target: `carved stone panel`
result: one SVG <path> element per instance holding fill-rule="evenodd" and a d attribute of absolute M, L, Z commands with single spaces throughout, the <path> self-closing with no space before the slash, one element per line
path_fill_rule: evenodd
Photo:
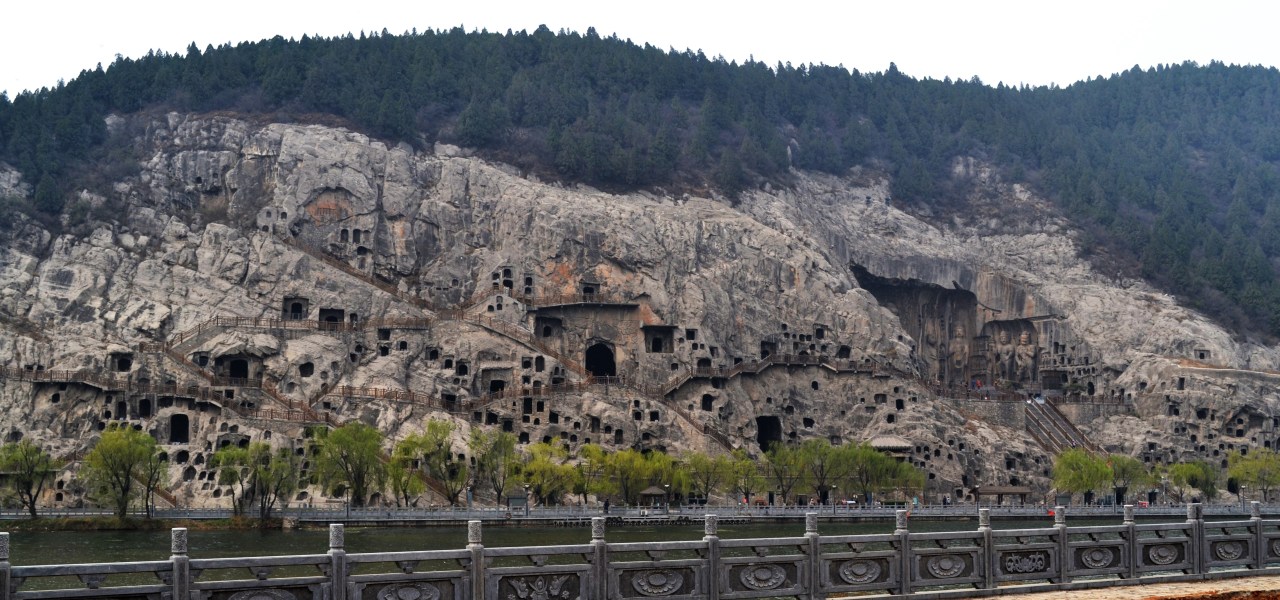
<path fill-rule="evenodd" d="M 502 578 L 499 596 L 504 600 L 576 600 L 579 596 L 580 583 L 578 575 L 570 573 L 539 576 L 516 576 Z"/>
<path fill-rule="evenodd" d="M 1248 552 L 1246 543 L 1242 541 L 1223 541 L 1212 544 L 1212 555 L 1214 559 L 1222 561 L 1234 561 L 1246 556 Z"/>
<path fill-rule="evenodd" d="M 1000 567 L 1004 573 L 1012 575 L 1023 574 L 1044 573 L 1048 572 L 1051 564 L 1048 552 L 1043 551 L 1035 552 L 1015 552 L 1003 553 L 999 562 Z"/>
<path fill-rule="evenodd" d="M 789 579 L 787 570 L 780 565 L 774 564 L 762 564 L 758 565 L 749 565 L 737 570 L 732 578 L 743 589 L 754 591 L 779 589 L 785 587 Z M 736 584 L 735 589 L 740 587 Z"/>
<path fill-rule="evenodd" d="M 971 566 L 964 556 L 947 554 L 923 558 L 923 564 L 924 570 L 931 579 L 949 579 L 973 575 Z"/>
<path fill-rule="evenodd" d="M 1182 561 L 1183 549 L 1182 544 L 1156 544 L 1147 546 L 1144 553 L 1145 562 L 1149 565 L 1168 566 Z"/>
<path fill-rule="evenodd" d="M 1076 553 L 1076 567 L 1083 569 L 1103 569 L 1112 567 L 1118 565 L 1121 554 L 1119 547 L 1103 546 L 1083 548 L 1078 549 Z"/>
<path fill-rule="evenodd" d="M 889 573 L 889 569 L 886 561 L 875 559 L 855 559 L 833 564 L 836 576 L 834 580 L 837 585 L 862 585 L 887 580 Z"/>
<path fill-rule="evenodd" d="M 388 585 L 381 588 L 377 591 L 375 598 L 379 600 L 439 600 L 442 596 L 441 590 L 435 584 L 422 582 L 413 582 Z"/>
<path fill-rule="evenodd" d="M 276 589 L 260 589 L 256 590 L 248 590 L 235 593 L 229 596 L 226 600 L 297 600 L 296 596 L 292 593 L 284 590 Z"/>
<path fill-rule="evenodd" d="M 675 595 L 683 590 L 687 591 L 686 582 L 692 584 L 693 576 L 692 571 L 685 569 L 652 569 L 639 571 L 629 571 L 623 574 L 624 581 L 629 579 L 631 588 L 642 597 L 659 597 Z"/>

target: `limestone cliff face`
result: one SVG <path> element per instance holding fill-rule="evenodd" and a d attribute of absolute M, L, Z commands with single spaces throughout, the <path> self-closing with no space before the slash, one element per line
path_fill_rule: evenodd
<path fill-rule="evenodd" d="M 793 189 L 749 191 L 739 202 L 642 192 L 622 195 L 549 184 L 443 146 L 427 154 L 337 129 L 172 114 L 162 118 L 112 118 L 110 126 L 138 132 L 134 142 L 146 158 L 140 174 L 116 183 L 111 197 L 84 195 L 92 203 L 128 208 L 77 233 L 56 235 L 27 220 L 0 234 L 0 360 L 11 369 L 0 382 L 0 428 L 53 442 L 65 454 L 84 448 L 107 422 L 124 419 L 154 432 L 175 461 L 170 488 L 188 504 L 217 504 L 221 494 L 203 463 L 218 446 L 253 439 L 300 444 L 305 422 L 360 420 L 378 424 L 392 439 L 419 430 L 429 417 L 513 431 L 523 440 L 705 450 L 818 437 L 855 442 L 890 433 L 909 442 L 895 450 L 930 473 L 929 494 L 967 494 L 975 484 L 1028 485 L 1046 491 L 1051 450 L 1028 430 L 1020 398 L 1042 393 L 1058 403 L 1097 446 L 1158 460 L 1226 455 L 1216 436 L 1231 437 L 1233 447 L 1271 444 L 1280 407 L 1265 372 L 1280 363 L 1276 349 L 1237 342 L 1224 330 L 1138 282 L 1119 282 L 1093 271 L 1079 255 L 1072 232 L 1040 200 L 966 162 L 957 172 L 977 179 L 973 217 L 937 224 L 898 209 L 875 172 L 833 178 L 797 173 Z M 0 184 L 9 193 L 30 193 L 15 172 L 4 171 Z"/>

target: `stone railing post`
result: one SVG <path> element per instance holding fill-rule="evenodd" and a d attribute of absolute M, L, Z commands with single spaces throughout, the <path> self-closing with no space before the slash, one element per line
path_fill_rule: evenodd
<path fill-rule="evenodd" d="M 1126 577 L 1130 579 L 1136 578 L 1138 574 L 1137 570 L 1138 560 L 1138 547 L 1135 520 L 1134 505 L 1127 503 L 1124 507 L 1124 519 L 1123 524 L 1126 528 L 1125 536 L 1126 538 L 1125 543 L 1128 550 L 1129 563 Z"/>
<path fill-rule="evenodd" d="M 188 530 L 184 528 L 171 528 L 171 556 L 172 570 L 171 574 L 172 598 L 176 600 L 180 599 L 185 600 L 190 598 L 190 587 L 191 583 L 188 550 Z"/>
<path fill-rule="evenodd" d="M 1071 554 L 1071 549 L 1069 543 L 1069 537 L 1066 520 L 1066 509 L 1063 505 L 1054 506 L 1054 527 L 1057 532 L 1060 558 L 1058 568 L 1059 572 L 1055 583 L 1064 584 L 1069 582 L 1069 571 L 1074 558 Z"/>
<path fill-rule="evenodd" d="M 1268 551 L 1264 534 L 1260 506 L 1260 501 L 1250 501 L 1250 508 L 1251 529 L 1253 533 L 1255 542 L 1254 563 L 1253 568 L 1258 569 L 1265 568 Z"/>
<path fill-rule="evenodd" d="M 983 589 L 989 589 L 994 588 L 996 584 L 995 573 L 997 559 L 990 520 L 990 508 L 979 508 L 978 531 L 982 537 L 982 552 L 981 556 L 983 577 Z"/>
<path fill-rule="evenodd" d="M 8 600 L 12 597 L 13 591 L 11 588 L 11 576 L 9 532 L 0 532 L 0 600 Z"/>
<path fill-rule="evenodd" d="M 718 535 L 718 514 L 707 514 L 704 518 L 704 536 L 703 540 L 706 545 L 707 571 L 706 582 L 707 600 L 719 600 L 720 593 L 720 541 Z"/>
<path fill-rule="evenodd" d="M 470 576 L 471 592 L 469 597 L 476 600 L 481 600 L 485 598 L 485 564 L 484 547 L 482 543 L 482 529 L 480 520 L 469 520 L 467 527 L 468 544 L 467 549 L 470 554 Z"/>
<path fill-rule="evenodd" d="M 331 600 L 346 600 L 346 574 L 345 532 L 343 523 L 329 524 L 329 541 L 330 575 L 331 587 L 330 596 Z"/>
<path fill-rule="evenodd" d="M 908 524 L 908 510 L 896 510 L 895 517 L 895 528 L 894 535 L 898 537 L 900 566 L 901 579 L 899 592 L 903 597 L 911 594 L 912 581 L 915 576 L 912 568 L 912 560 Z"/>
<path fill-rule="evenodd" d="M 808 593 L 807 597 L 811 600 L 819 600 L 825 596 L 821 592 L 822 583 L 821 578 L 821 569 L 822 563 L 818 529 L 818 513 L 808 511 L 805 515 L 805 536 L 808 546 L 808 556 L 807 583 Z"/>
<path fill-rule="evenodd" d="M 593 548 L 593 561 L 592 570 L 594 579 L 592 587 L 596 598 L 608 598 L 608 588 L 609 560 L 607 544 L 605 540 L 606 517 L 591 517 L 591 544 Z"/>
<path fill-rule="evenodd" d="M 1189 503 L 1186 507 L 1187 519 L 1186 523 L 1191 526 L 1191 540 L 1190 544 L 1192 555 L 1192 573 L 1201 574 L 1205 572 L 1205 554 L 1203 546 L 1204 541 L 1202 511 L 1202 505 L 1198 503 Z"/>

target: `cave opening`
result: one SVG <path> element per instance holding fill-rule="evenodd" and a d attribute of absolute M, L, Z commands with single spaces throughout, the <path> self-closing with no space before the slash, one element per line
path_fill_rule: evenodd
<path fill-rule="evenodd" d="M 780 420 L 777 416 L 760 416 L 756 418 L 757 432 L 757 441 L 762 451 L 767 451 L 771 445 L 782 441 L 782 428 Z"/>
<path fill-rule="evenodd" d="M 603 343 L 596 343 L 585 350 L 585 368 L 595 377 L 612 377 L 617 375 L 614 353 L 608 346 Z"/>
<path fill-rule="evenodd" d="M 189 417 L 184 414 L 174 414 L 170 416 L 169 429 L 169 443 L 174 444 L 184 444 L 189 443 L 190 438 L 189 429 Z"/>
<path fill-rule="evenodd" d="M 248 361 L 244 359 L 234 359 L 229 362 L 228 373 L 229 377 L 233 379 L 249 379 Z"/>

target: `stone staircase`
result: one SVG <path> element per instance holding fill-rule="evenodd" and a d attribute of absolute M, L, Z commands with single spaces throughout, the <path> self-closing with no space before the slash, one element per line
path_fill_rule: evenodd
<path fill-rule="evenodd" d="M 1054 455 L 1071 448 L 1080 448 L 1090 451 L 1097 451 L 1097 447 L 1093 444 L 1059 411 L 1050 403 L 1025 402 L 1026 429 L 1039 444 Z"/>

